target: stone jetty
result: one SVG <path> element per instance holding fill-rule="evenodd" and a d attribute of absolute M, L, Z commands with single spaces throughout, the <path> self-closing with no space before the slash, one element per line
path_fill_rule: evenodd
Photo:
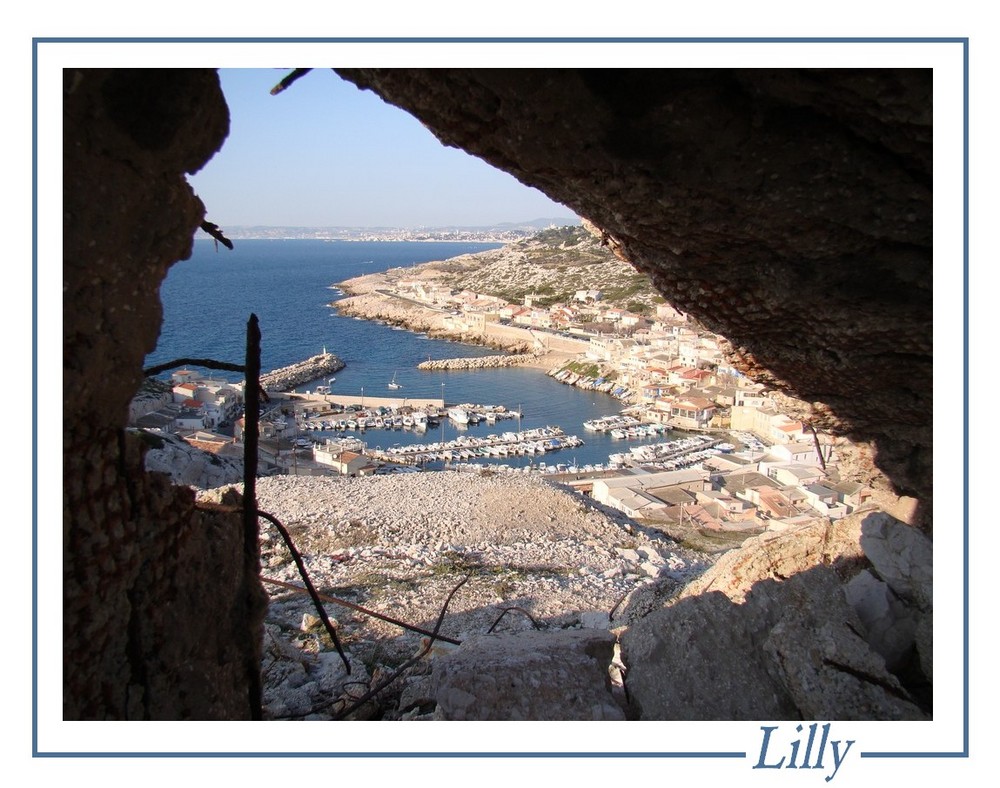
<path fill-rule="evenodd" d="M 444 370 L 500 368 L 529 364 L 536 361 L 538 357 L 536 354 L 516 354 L 512 355 L 500 355 L 430 360 L 418 363 L 418 370 Z"/>
<path fill-rule="evenodd" d="M 344 368 L 345 364 L 340 358 L 333 354 L 324 351 L 303 361 L 261 375 L 261 385 L 265 390 L 276 391 L 288 391 L 300 385 L 323 377 Z"/>

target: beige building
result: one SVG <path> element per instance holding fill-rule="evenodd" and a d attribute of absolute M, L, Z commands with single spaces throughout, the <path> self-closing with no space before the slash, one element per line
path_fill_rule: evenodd
<path fill-rule="evenodd" d="M 377 467 L 366 455 L 350 450 L 346 450 L 334 445 L 324 447 L 316 446 L 313 451 L 313 460 L 319 464 L 330 466 L 339 474 L 345 476 L 365 476 L 373 474 Z"/>

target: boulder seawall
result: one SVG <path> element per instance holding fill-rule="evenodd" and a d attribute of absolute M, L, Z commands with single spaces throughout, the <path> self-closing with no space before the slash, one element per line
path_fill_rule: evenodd
<path fill-rule="evenodd" d="M 418 370 L 448 370 L 471 369 L 485 369 L 511 367 L 534 363 L 539 357 L 535 354 L 517 354 L 513 355 L 500 355 L 430 360 L 418 364 Z"/>
<path fill-rule="evenodd" d="M 344 368 L 345 364 L 340 358 L 333 354 L 326 352 L 311 357 L 300 362 L 265 373 L 261 377 L 261 385 L 265 390 L 278 391 L 287 391 L 305 383 L 315 380 Z"/>

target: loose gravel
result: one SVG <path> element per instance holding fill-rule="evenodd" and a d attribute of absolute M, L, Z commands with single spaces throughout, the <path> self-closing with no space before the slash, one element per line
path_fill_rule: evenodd
<path fill-rule="evenodd" d="M 509 607 L 495 631 L 584 626 L 612 627 L 627 608 L 627 596 L 652 584 L 678 587 L 705 570 L 713 558 L 680 547 L 672 540 L 567 489 L 530 477 L 476 475 L 445 471 L 360 478 L 279 476 L 258 480 L 258 508 L 278 518 L 290 532 L 317 590 L 425 629 L 433 629 L 449 592 L 464 576 L 469 578 L 450 602 L 440 633 L 458 640 L 487 631 Z M 420 635 L 331 602 L 326 610 L 338 620 L 338 634 L 350 651 L 367 665 L 399 663 L 419 649 Z M 321 630 L 302 625 L 314 611 L 309 597 L 265 582 L 272 600 L 267 620 L 307 650 L 326 650 Z M 276 529 L 261 520 L 263 578 L 301 585 L 297 570 Z"/>
<path fill-rule="evenodd" d="M 649 529 L 570 490 L 538 478 L 443 471 L 357 478 L 276 476 L 257 480 L 258 508 L 277 518 L 289 531 L 315 588 L 322 593 L 430 632 L 441 620 L 440 635 L 458 641 L 487 632 L 589 628 L 620 630 L 707 569 L 715 558 L 681 547 L 659 531 Z M 421 634 L 337 602 L 323 603 L 352 667 L 349 676 L 308 595 L 277 584 L 302 585 L 301 577 L 277 528 L 261 517 L 261 571 L 270 600 L 265 622 L 262 669 L 265 719 L 335 719 L 338 709 L 355 707 L 354 701 L 406 663 L 411 666 L 367 704 L 351 713 L 351 719 L 431 719 L 408 697 L 421 686 L 433 664 L 431 657 L 408 663 L 423 647 Z M 461 582 L 441 619 L 444 602 Z M 215 497 L 218 491 L 202 491 L 200 497 Z M 434 651 L 450 648 L 439 640 Z"/>

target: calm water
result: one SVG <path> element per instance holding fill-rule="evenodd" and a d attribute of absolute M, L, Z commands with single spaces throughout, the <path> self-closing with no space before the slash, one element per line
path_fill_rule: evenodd
<path fill-rule="evenodd" d="M 620 403 L 604 393 L 582 391 L 556 382 L 538 370 L 519 368 L 470 371 L 418 371 L 415 366 L 423 360 L 496 354 L 495 350 L 429 338 L 376 323 L 340 316 L 328 305 L 339 297 L 330 287 L 355 276 L 496 248 L 496 244 L 392 242 L 331 242 L 311 240 L 238 240 L 233 251 L 215 248 L 211 241 L 198 241 L 191 259 L 175 264 L 161 287 L 164 315 L 159 345 L 146 361 L 147 366 L 181 357 L 202 357 L 242 364 L 244 359 L 246 322 L 251 312 L 258 315 L 262 336 L 262 367 L 265 371 L 296 362 L 327 349 L 342 358 L 348 366 L 336 373 L 335 392 L 382 397 L 444 397 L 448 403 L 497 404 L 523 412 L 522 429 L 551 425 L 583 438 L 585 446 L 547 455 L 546 462 L 606 463 L 609 454 L 638 443 L 584 431 L 583 421 L 620 412 Z M 363 439 L 371 446 L 450 440 L 460 434 L 457 427 L 448 421 L 421 436 L 407 431 L 368 430 Z M 483 423 L 461 431 L 465 434 L 483 436 L 516 428 L 515 421 L 502 421 L 492 426 Z M 402 389 L 393 391 L 386 388 L 394 374 Z M 527 464 L 529 459 L 504 459 L 510 465 Z"/>

